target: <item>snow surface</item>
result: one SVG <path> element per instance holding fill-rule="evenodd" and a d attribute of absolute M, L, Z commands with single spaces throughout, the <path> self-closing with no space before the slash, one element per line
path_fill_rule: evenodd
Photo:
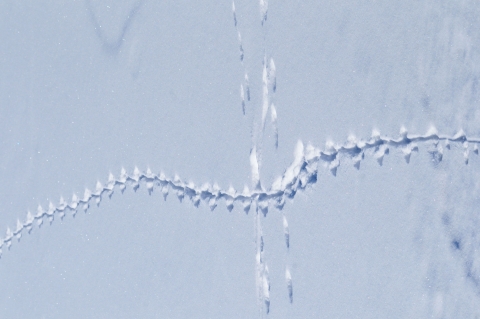
<path fill-rule="evenodd" d="M 288 2 L 277 1 L 193 2 L 120 1 L 22 2 L 8 0 L 0 3 L 0 146 L 0 226 L 6 230 L 0 236 L 0 317 L 43 318 L 429 318 L 477 318 L 480 314 L 480 257 L 479 174 L 480 114 L 477 109 L 480 68 L 480 7 L 473 1 L 412 1 L 323 3 L 316 1 Z"/>

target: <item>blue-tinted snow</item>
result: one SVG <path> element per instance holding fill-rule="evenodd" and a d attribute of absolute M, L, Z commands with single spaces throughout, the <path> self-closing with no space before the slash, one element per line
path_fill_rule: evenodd
<path fill-rule="evenodd" d="M 134 317 L 223 318 L 227 317 L 318 318 L 476 318 L 479 309 L 480 283 L 478 180 L 480 129 L 478 123 L 479 7 L 474 1 L 438 2 L 346 2 L 331 4 L 313 1 L 294 2 L 258 1 L 212 2 L 94 1 L 86 0 L 66 4 L 5 2 L 0 4 L 1 57 L 0 62 L 0 201 L 0 250 L 0 317 Z"/>

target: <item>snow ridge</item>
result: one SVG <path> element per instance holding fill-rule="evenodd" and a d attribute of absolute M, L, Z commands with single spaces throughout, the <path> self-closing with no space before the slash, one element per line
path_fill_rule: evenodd
<path fill-rule="evenodd" d="M 469 146 L 473 146 L 473 153 L 478 154 L 478 146 L 480 138 L 468 138 L 462 129 L 453 136 L 441 135 L 434 129 L 429 130 L 425 135 L 408 134 L 403 128 L 399 138 L 382 137 L 378 132 L 374 131 L 371 138 L 367 140 L 357 140 L 351 137 L 344 144 L 336 145 L 331 142 L 326 142 L 326 147 L 322 150 L 309 144 L 305 147 L 301 140 L 297 143 L 292 164 L 275 180 L 270 188 L 266 190 L 260 185 L 257 169 L 253 180 L 257 182 L 256 186 L 251 192 L 247 187 L 240 193 L 231 187 L 227 190 L 220 189 L 218 185 L 205 184 L 198 186 L 191 182 L 186 184 L 178 175 L 173 178 L 166 177 L 164 173 L 156 174 L 148 168 L 144 173 L 136 167 L 130 175 L 123 167 L 117 179 L 110 173 L 108 180 L 104 185 L 100 182 L 96 183 L 95 190 L 85 189 L 84 196 L 80 199 L 75 193 L 68 204 L 62 197 L 57 205 L 50 202 L 46 211 L 40 204 L 37 208 L 37 214 L 33 215 L 29 210 L 24 221 L 17 220 L 17 226 L 13 232 L 8 226 L 4 239 L 0 239 L 0 253 L 3 246 L 10 247 L 15 236 L 19 241 L 25 228 L 29 234 L 35 221 L 40 228 L 45 216 L 52 224 L 56 216 L 63 218 L 68 211 L 74 215 L 80 209 L 86 212 L 93 200 L 98 207 L 105 195 L 111 197 L 117 186 L 123 192 L 128 184 L 136 191 L 143 183 L 151 195 L 156 187 L 160 190 L 166 201 L 169 192 L 174 192 L 180 201 L 187 197 L 197 208 L 203 200 L 213 211 L 217 206 L 218 202 L 223 199 L 228 210 L 232 210 L 236 202 L 241 203 L 247 215 L 253 202 L 266 217 L 270 204 L 282 211 L 286 198 L 294 198 L 298 190 L 302 190 L 316 183 L 319 163 L 323 161 L 334 176 L 341 160 L 350 159 L 356 168 L 360 170 L 360 162 L 364 159 L 366 150 L 373 150 L 373 156 L 381 166 L 384 158 L 388 154 L 390 149 L 398 149 L 402 152 L 407 163 L 409 164 L 412 152 L 418 151 L 418 144 L 430 142 L 435 146 L 436 160 L 441 162 L 444 148 L 440 145 L 441 141 L 448 150 L 451 144 L 461 144 L 464 150 L 465 164 L 468 164 Z"/>

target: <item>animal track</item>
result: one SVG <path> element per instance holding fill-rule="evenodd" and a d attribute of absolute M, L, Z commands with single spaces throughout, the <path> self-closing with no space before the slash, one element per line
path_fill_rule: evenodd
<path fill-rule="evenodd" d="M 253 144 L 250 154 L 251 177 L 253 189 L 246 187 L 240 192 L 231 187 L 226 190 L 221 189 L 218 185 L 186 183 L 177 175 L 172 178 L 166 177 L 164 173 L 153 173 L 149 167 L 144 173 L 136 167 L 130 175 L 123 167 L 118 177 L 110 173 L 105 185 L 98 181 L 93 192 L 87 188 L 80 199 L 75 193 L 69 203 L 62 197 L 57 205 L 49 202 L 47 211 L 39 204 L 35 215 L 28 211 L 24 220 L 18 219 L 14 231 L 8 226 L 4 238 L 0 240 L 0 258 L 3 246 L 9 250 L 15 239 L 20 241 L 24 232 L 30 233 L 36 223 L 39 228 L 43 225 L 44 217 L 52 224 L 58 216 L 61 220 L 68 214 L 75 216 L 79 210 L 87 211 L 93 202 L 98 206 L 107 195 L 110 199 L 115 191 L 119 190 L 123 193 L 128 185 L 135 191 L 144 186 L 150 195 L 159 191 L 165 200 L 171 192 L 181 201 L 190 200 L 196 208 L 203 203 L 213 211 L 223 199 L 228 211 L 232 211 L 236 204 L 240 205 L 247 215 L 252 208 L 252 204 L 255 211 L 256 274 L 257 294 L 259 306 L 269 313 L 270 309 L 270 283 L 268 266 L 265 260 L 264 238 L 260 213 L 266 216 L 271 206 L 284 213 L 282 219 L 286 252 L 285 278 L 289 302 L 293 304 L 293 283 L 288 261 L 291 239 L 289 227 L 284 208 L 287 198 L 293 199 L 298 192 L 316 183 L 319 167 L 325 167 L 335 177 L 341 164 L 348 161 L 357 169 L 361 169 L 361 162 L 370 154 L 382 167 L 385 157 L 394 151 L 400 151 L 407 164 L 410 163 L 412 154 L 419 151 L 419 144 L 431 143 L 434 149 L 428 151 L 435 166 L 442 161 L 445 149 L 449 150 L 452 144 L 462 145 L 465 164 L 468 164 L 471 146 L 474 154 L 478 154 L 478 146 L 480 138 L 468 138 L 462 130 L 452 136 L 439 134 L 433 126 L 425 135 L 409 134 L 405 128 L 401 128 L 399 136 L 395 138 L 383 136 L 375 129 L 367 140 L 359 139 L 352 135 L 348 137 L 346 142 L 339 144 L 327 141 L 323 149 L 315 147 L 309 143 L 306 147 L 300 140 L 296 145 L 292 162 L 267 190 L 261 185 L 259 151 L 262 145 Z M 262 79 L 261 126 L 262 139 L 269 111 L 274 134 L 275 147 L 278 148 L 278 133 L 277 112 L 274 97 L 277 87 L 277 78 L 275 62 L 264 53 L 263 62 Z M 86 0 L 87 6 L 98 37 L 108 52 L 117 53 L 133 18 L 141 6 L 140 2 L 133 7 L 124 23 L 117 41 L 109 42 L 101 30 L 89 0 Z M 240 61 L 244 72 L 244 78 L 240 86 L 240 95 L 243 115 L 251 98 L 248 74 L 245 65 L 245 54 L 234 1 L 232 3 L 233 18 L 238 40 Z M 267 20 L 268 4 L 267 0 L 260 0 L 261 23 L 263 27 Z M 458 251 L 462 251 L 462 240 L 454 239 L 451 245 Z"/>
<path fill-rule="evenodd" d="M 197 208 L 202 201 L 212 210 L 216 208 L 220 200 L 225 200 L 226 207 L 230 212 L 234 207 L 235 203 L 240 203 L 247 215 L 253 205 L 266 215 L 270 206 L 283 210 L 286 198 L 293 199 L 299 190 L 303 190 L 317 182 L 317 175 L 320 163 L 324 163 L 327 168 L 335 175 L 336 169 L 343 160 L 350 160 L 356 168 L 360 168 L 359 162 L 364 159 L 364 155 L 367 150 L 373 150 L 374 157 L 381 166 L 383 157 L 389 154 L 387 150 L 396 149 L 402 152 L 407 163 L 409 163 L 412 152 L 418 150 L 418 143 L 432 143 L 438 150 L 442 148 L 439 142 L 444 142 L 444 145 L 459 144 L 464 148 L 465 163 L 468 164 L 469 148 L 472 143 L 475 155 L 480 143 L 479 138 L 467 138 L 462 129 L 452 137 L 439 134 L 433 128 L 424 135 L 409 134 L 402 128 L 400 136 L 396 138 L 385 137 L 374 131 L 371 138 L 367 140 L 357 140 L 352 136 L 345 143 L 338 145 L 328 141 L 324 149 L 317 148 L 309 144 L 305 148 L 302 142 L 298 141 L 294 154 L 294 159 L 290 166 L 274 181 L 271 187 L 265 190 L 261 185 L 255 148 L 251 151 L 252 177 L 256 188 L 250 191 L 247 186 L 241 193 L 231 187 L 227 190 L 220 189 L 218 185 L 205 184 L 198 186 L 193 183 L 186 183 L 178 176 L 167 178 L 163 173 L 155 174 L 148 168 L 144 173 L 136 167 L 133 172 L 129 175 L 123 167 L 118 178 L 110 174 L 107 181 L 104 185 L 98 181 L 93 192 L 89 189 L 85 189 L 83 198 L 73 195 L 69 204 L 61 197 L 57 206 L 50 202 L 46 211 L 40 204 L 34 217 L 29 210 L 24 221 L 17 220 L 17 228 L 13 231 L 8 227 L 4 238 L 0 240 L 0 253 L 3 246 L 10 247 L 14 238 L 20 239 L 24 230 L 30 233 L 35 221 L 40 228 L 43 223 L 44 217 L 48 218 L 49 222 L 53 223 L 57 215 L 61 220 L 69 211 L 73 216 L 80 209 L 86 212 L 93 200 L 98 207 L 106 194 L 110 198 L 117 187 L 123 193 L 128 184 L 137 191 L 143 183 L 151 195 L 158 188 L 165 200 L 172 191 L 181 202 L 187 197 Z M 290 239 L 286 217 L 284 223 L 286 246 L 289 247 Z M 436 156 L 436 161 L 441 161 L 442 157 Z M 262 235 L 259 240 L 263 245 Z"/>
<path fill-rule="evenodd" d="M 236 14 L 235 2 L 232 0 L 232 10 L 235 28 L 237 32 L 237 37 L 239 45 L 240 55 L 240 59 L 244 72 L 244 82 L 240 86 L 240 94 L 242 105 L 242 111 L 244 116 L 246 113 L 246 102 L 247 101 L 250 101 L 250 94 L 249 81 L 247 71 L 244 62 L 244 58 L 245 54 L 244 52 L 241 34 L 238 27 L 238 22 Z M 246 101 L 245 102 L 245 98 L 246 96 Z"/>
<path fill-rule="evenodd" d="M 118 178 L 110 173 L 107 182 L 103 184 L 97 181 L 94 192 L 87 188 L 82 198 L 74 194 L 69 204 L 61 197 L 57 206 L 50 202 L 46 211 L 39 205 L 35 217 L 29 210 L 23 223 L 19 218 L 14 232 L 8 227 L 4 238 L 0 240 L 0 256 L 4 246 L 10 249 L 15 236 L 19 242 L 24 231 L 30 233 L 36 220 L 39 229 L 42 225 L 45 216 L 52 224 L 57 216 L 62 220 L 67 213 L 75 215 L 79 209 L 87 212 L 93 200 L 98 207 L 106 194 L 110 199 L 116 188 L 123 192 L 129 184 L 136 192 L 144 184 L 150 195 L 158 188 L 165 200 L 172 191 L 181 202 L 188 198 L 197 208 L 202 201 L 213 211 L 221 200 L 224 199 L 227 210 L 231 211 L 236 203 L 240 203 L 247 214 L 254 204 L 256 210 L 255 219 L 257 253 L 256 254 L 256 278 L 259 302 L 268 314 L 270 307 L 270 284 L 268 276 L 268 267 L 264 258 L 264 245 L 260 211 L 266 216 L 271 205 L 282 212 L 287 198 L 294 198 L 299 190 L 303 190 L 316 183 L 319 168 L 326 166 L 335 177 L 339 163 L 350 160 L 356 168 L 360 169 L 360 161 L 364 160 L 366 150 L 373 150 L 373 156 L 380 165 L 390 149 L 399 150 L 403 153 L 406 163 L 410 163 L 412 151 L 418 151 L 418 144 L 432 143 L 438 152 L 442 151 L 441 141 L 444 145 L 459 144 L 464 148 L 465 161 L 467 165 L 470 144 L 472 144 L 475 154 L 480 142 L 479 138 L 467 138 L 462 130 L 452 137 L 440 134 L 433 128 L 424 135 L 409 134 L 403 127 L 398 138 L 383 137 L 375 130 L 369 140 L 358 140 L 351 135 L 344 144 L 335 144 L 329 141 L 323 150 L 308 144 L 306 148 L 300 140 L 295 148 L 293 161 L 283 174 L 276 179 L 269 189 L 265 190 L 261 185 L 255 146 L 250 153 L 250 158 L 254 188 L 251 192 L 247 187 L 240 193 L 232 187 L 223 191 L 218 185 L 186 183 L 177 175 L 173 178 L 167 178 L 163 173 L 155 174 L 149 168 L 143 173 L 137 167 L 129 175 L 123 167 Z M 287 264 L 285 275 L 289 300 L 293 302 L 292 278 Z M 284 214 L 283 223 L 287 255 L 290 245 L 290 234 L 287 220 Z M 442 156 L 434 155 L 435 161 L 442 161 Z"/>
<path fill-rule="evenodd" d="M 286 284 L 287 282 L 288 295 L 290 303 L 293 303 L 293 291 L 292 280 L 290 272 L 288 268 L 286 268 L 285 274 Z"/>
<path fill-rule="evenodd" d="M 261 21 L 262 25 L 266 22 L 267 18 L 268 8 L 268 0 L 260 0 L 260 7 Z"/>

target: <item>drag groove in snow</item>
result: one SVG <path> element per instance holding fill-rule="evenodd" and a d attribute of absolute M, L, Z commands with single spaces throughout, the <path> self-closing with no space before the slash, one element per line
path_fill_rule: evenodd
<path fill-rule="evenodd" d="M 103 47 L 105 51 L 111 54 L 117 54 L 124 41 L 125 36 L 130 27 L 133 20 L 143 3 L 140 1 L 133 5 L 122 26 L 120 33 L 114 41 L 110 41 L 102 30 L 102 27 L 98 21 L 97 15 L 95 13 L 90 0 L 86 0 L 86 5 L 90 18 L 95 30 L 95 33 L 102 43 Z"/>

